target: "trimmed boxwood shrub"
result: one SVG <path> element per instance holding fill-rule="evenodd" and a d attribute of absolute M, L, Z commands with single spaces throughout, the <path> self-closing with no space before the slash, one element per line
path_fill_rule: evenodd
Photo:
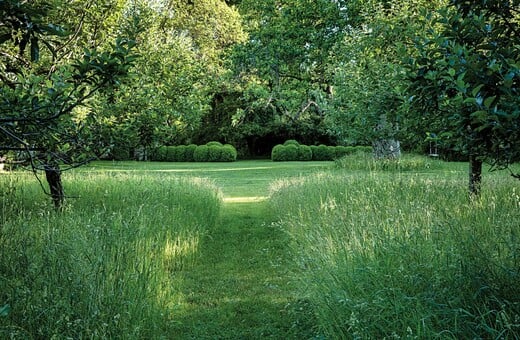
<path fill-rule="evenodd" d="M 306 145 L 302 145 L 298 146 L 298 155 L 297 160 L 302 161 L 308 161 L 312 160 L 312 151 L 310 147 Z"/>
<path fill-rule="evenodd" d="M 208 161 L 209 147 L 206 145 L 200 145 L 198 146 L 197 146 L 194 152 L 194 161 L 197 162 L 206 162 Z"/>
<path fill-rule="evenodd" d="M 166 161 L 167 151 L 167 147 L 165 146 L 160 146 L 154 150 L 151 156 L 151 160 L 154 161 Z"/>
<path fill-rule="evenodd" d="M 335 159 L 338 159 L 346 156 L 349 154 L 349 150 L 348 147 L 344 146 L 336 146 L 335 149 Z"/>
<path fill-rule="evenodd" d="M 224 146 L 220 146 L 213 144 L 211 145 L 207 145 L 208 149 L 208 154 L 207 161 L 212 162 L 216 162 L 220 161 L 221 157 L 221 151 L 223 147 Z"/>
<path fill-rule="evenodd" d="M 283 145 L 279 144 L 275 146 L 274 146 L 271 153 L 271 157 L 272 161 L 284 161 L 284 151 L 285 147 Z"/>
<path fill-rule="evenodd" d="M 283 145 L 283 146 L 287 146 L 291 145 L 300 146 L 299 142 L 296 141 L 296 140 L 290 139 L 292 140 L 286 140 Z"/>
<path fill-rule="evenodd" d="M 217 141 L 211 141 L 206 144 L 206 145 L 210 147 L 210 146 L 214 146 L 223 147 L 223 144 Z"/>
<path fill-rule="evenodd" d="M 185 157 L 185 161 L 188 162 L 193 162 L 194 160 L 194 152 L 198 145 L 192 144 L 186 146 Z"/>
<path fill-rule="evenodd" d="M 209 162 L 207 161 L 216 162 L 229 162 L 236 161 L 237 157 L 237 152 L 234 146 L 229 144 L 223 145 L 219 142 L 215 142 L 210 145 L 202 145 L 198 146 L 194 144 L 174 146 L 162 146 L 155 149 L 150 159 L 154 161 L 181 162 Z"/>
<path fill-rule="evenodd" d="M 322 144 L 317 147 L 313 149 L 313 158 L 311 159 L 318 161 L 330 161 L 334 160 L 335 156 L 335 147 L 331 146 L 327 146 Z"/>
<path fill-rule="evenodd" d="M 232 162 L 236 161 L 237 157 L 237 152 L 236 148 L 232 145 L 228 144 L 226 144 L 222 147 L 221 152 L 221 161 L 226 162 Z"/>
<path fill-rule="evenodd" d="M 178 162 L 184 162 L 186 158 L 185 156 L 186 146 L 184 145 L 174 146 L 174 156 L 173 161 Z"/>

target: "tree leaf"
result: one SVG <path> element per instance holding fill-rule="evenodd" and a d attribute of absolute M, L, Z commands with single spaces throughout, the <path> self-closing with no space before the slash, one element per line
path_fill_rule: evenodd
<path fill-rule="evenodd" d="M 31 61 L 34 62 L 38 62 L 40 53 L 39 48 L 38 39 L 34 37 L 31 40 Z"/>
<path fill-rule="evenodd" d="M 8 316 L 8 315 L 10 312 L 11 308 L 9 304 L 7 304 L 1 307 L 0 308 L 0 317 L 4 317 Z"/>

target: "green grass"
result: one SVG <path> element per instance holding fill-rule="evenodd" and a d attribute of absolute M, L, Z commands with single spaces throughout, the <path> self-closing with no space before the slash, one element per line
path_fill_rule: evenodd
<path fill-rule="evenodd" d="M 300 289 L 312 303 L 319 320 L 320 328 L 326 338 L 513 338 L 520 337 L 520 287 L 518 283 L 520 272 L 520 208 L 519 183 L 503 173 L 486 176 L 482 199 L 469 203 L 466 190 L 466 173 L 457 170 L 459 164 L 452 164 L 454 171 L 440 175 L 433 173 L 367 172 L 354 175 L 350 172 L 325 173 L 298 180 L 280 181 L 272 187 L 271 206 L 281 216 L 280 227 L 291 235 L 294 258 L 300 269 Z"/>
<path fill-rule="evenodd" d="M 333 166 L 333 162 L 275 162 L 260 160 L 252 160 L 229 163 L 175 163 L 121 162 L 94 162 L 88 167 L 82 168 L 81 171 L 99 171 L 116 173 L 121 172 L 132 172 L 145 174 L 156 173 L 179 177 L 202 177 L 210 179 L 220 188 L 226 197 L 264 197 L 268 195 L 269 184 L 274 180 L 290 177 L 306 175 L 319 170 L 328 169 Z"/>
<path fill-rule="evenodd" d="M 424 338 L 493 337 L 518 338 L 518 267 L 518 224 L 520 207 L 518 183 L 503 173 L 484 174 L 483 200 L 469 203 L 466 196 L 467 164 L 441 162 L 425 166 L 430 160 L 412 157 L 398 166 L 373 166 L 358 158 L 346 159 L 350 166 L 335 167 L 333 162 L 298 162 L 242 161 L 234 163 L 169 163 L 97 162 L 64 175 L 68 206 L 61 214 L 53 211 L 51 201 L 43 194 L 36 180 L 29 174 L 0 174 L 1 202 L 0 237 L 0 338 L 75 338 L 274 339 L 419 337 Z"/>

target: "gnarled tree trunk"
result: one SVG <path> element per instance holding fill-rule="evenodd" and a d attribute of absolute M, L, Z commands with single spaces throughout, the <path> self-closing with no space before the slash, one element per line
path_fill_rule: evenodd
<path fill-rule="evenodd" d="M 390 139 L 380 139 L 372 143 L 373 147 L 374 155 L 376 159 L 397 159 L 401 156 L 400 143 L 398 140 Z"/>
<path fill-rule="evenodd" d="M 64 197 L 64 192 L 61 177 L 61 171 L 58 165 L 50 164 L 44 166 L 45 171 L 46 179 L 48 183 L 52 200 L 56 209 L 60 209 L 63 205 L 65 196 Z"/>
<path fill-rule="evenodd" d="M 479 197 L 481 189 L 482 169 L 482 161 L 478 157 L 474 155 L 470 155 L 469 160 L 469 193 L 471 198 Z"/>

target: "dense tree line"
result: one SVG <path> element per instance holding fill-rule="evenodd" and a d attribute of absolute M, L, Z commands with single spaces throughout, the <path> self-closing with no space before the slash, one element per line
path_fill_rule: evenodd
<path fill-rule="evenodd" d="M 274 145 L 293 138 L 307 145 L 329 144 L 342 145 L 373 144 L 381 157 L 393 156 L 399 148 L 424 152 L 432 135 L 445 156 L 471 159 L 472 192 L 477 192 L 482 162 L 487 161 L 499 170 L 519 159 L 519 36 L 520 5 L 518 0 L 501 1 L 427 0 L 291 0 L 239 1 L 121 0 L 99 1 L 1 0 L 0 5 L 0 149 L 12 160 L 46 173 L 55 202 L 60 206 L 63 196 L 59 175 L 62 168 L 76 166 L 98 157 L 117 159 L 145 158 L 156 148 L 163 145 L 200 144 L 215 140 L 236 146 L 240 157 L 268 155 Z"/>

